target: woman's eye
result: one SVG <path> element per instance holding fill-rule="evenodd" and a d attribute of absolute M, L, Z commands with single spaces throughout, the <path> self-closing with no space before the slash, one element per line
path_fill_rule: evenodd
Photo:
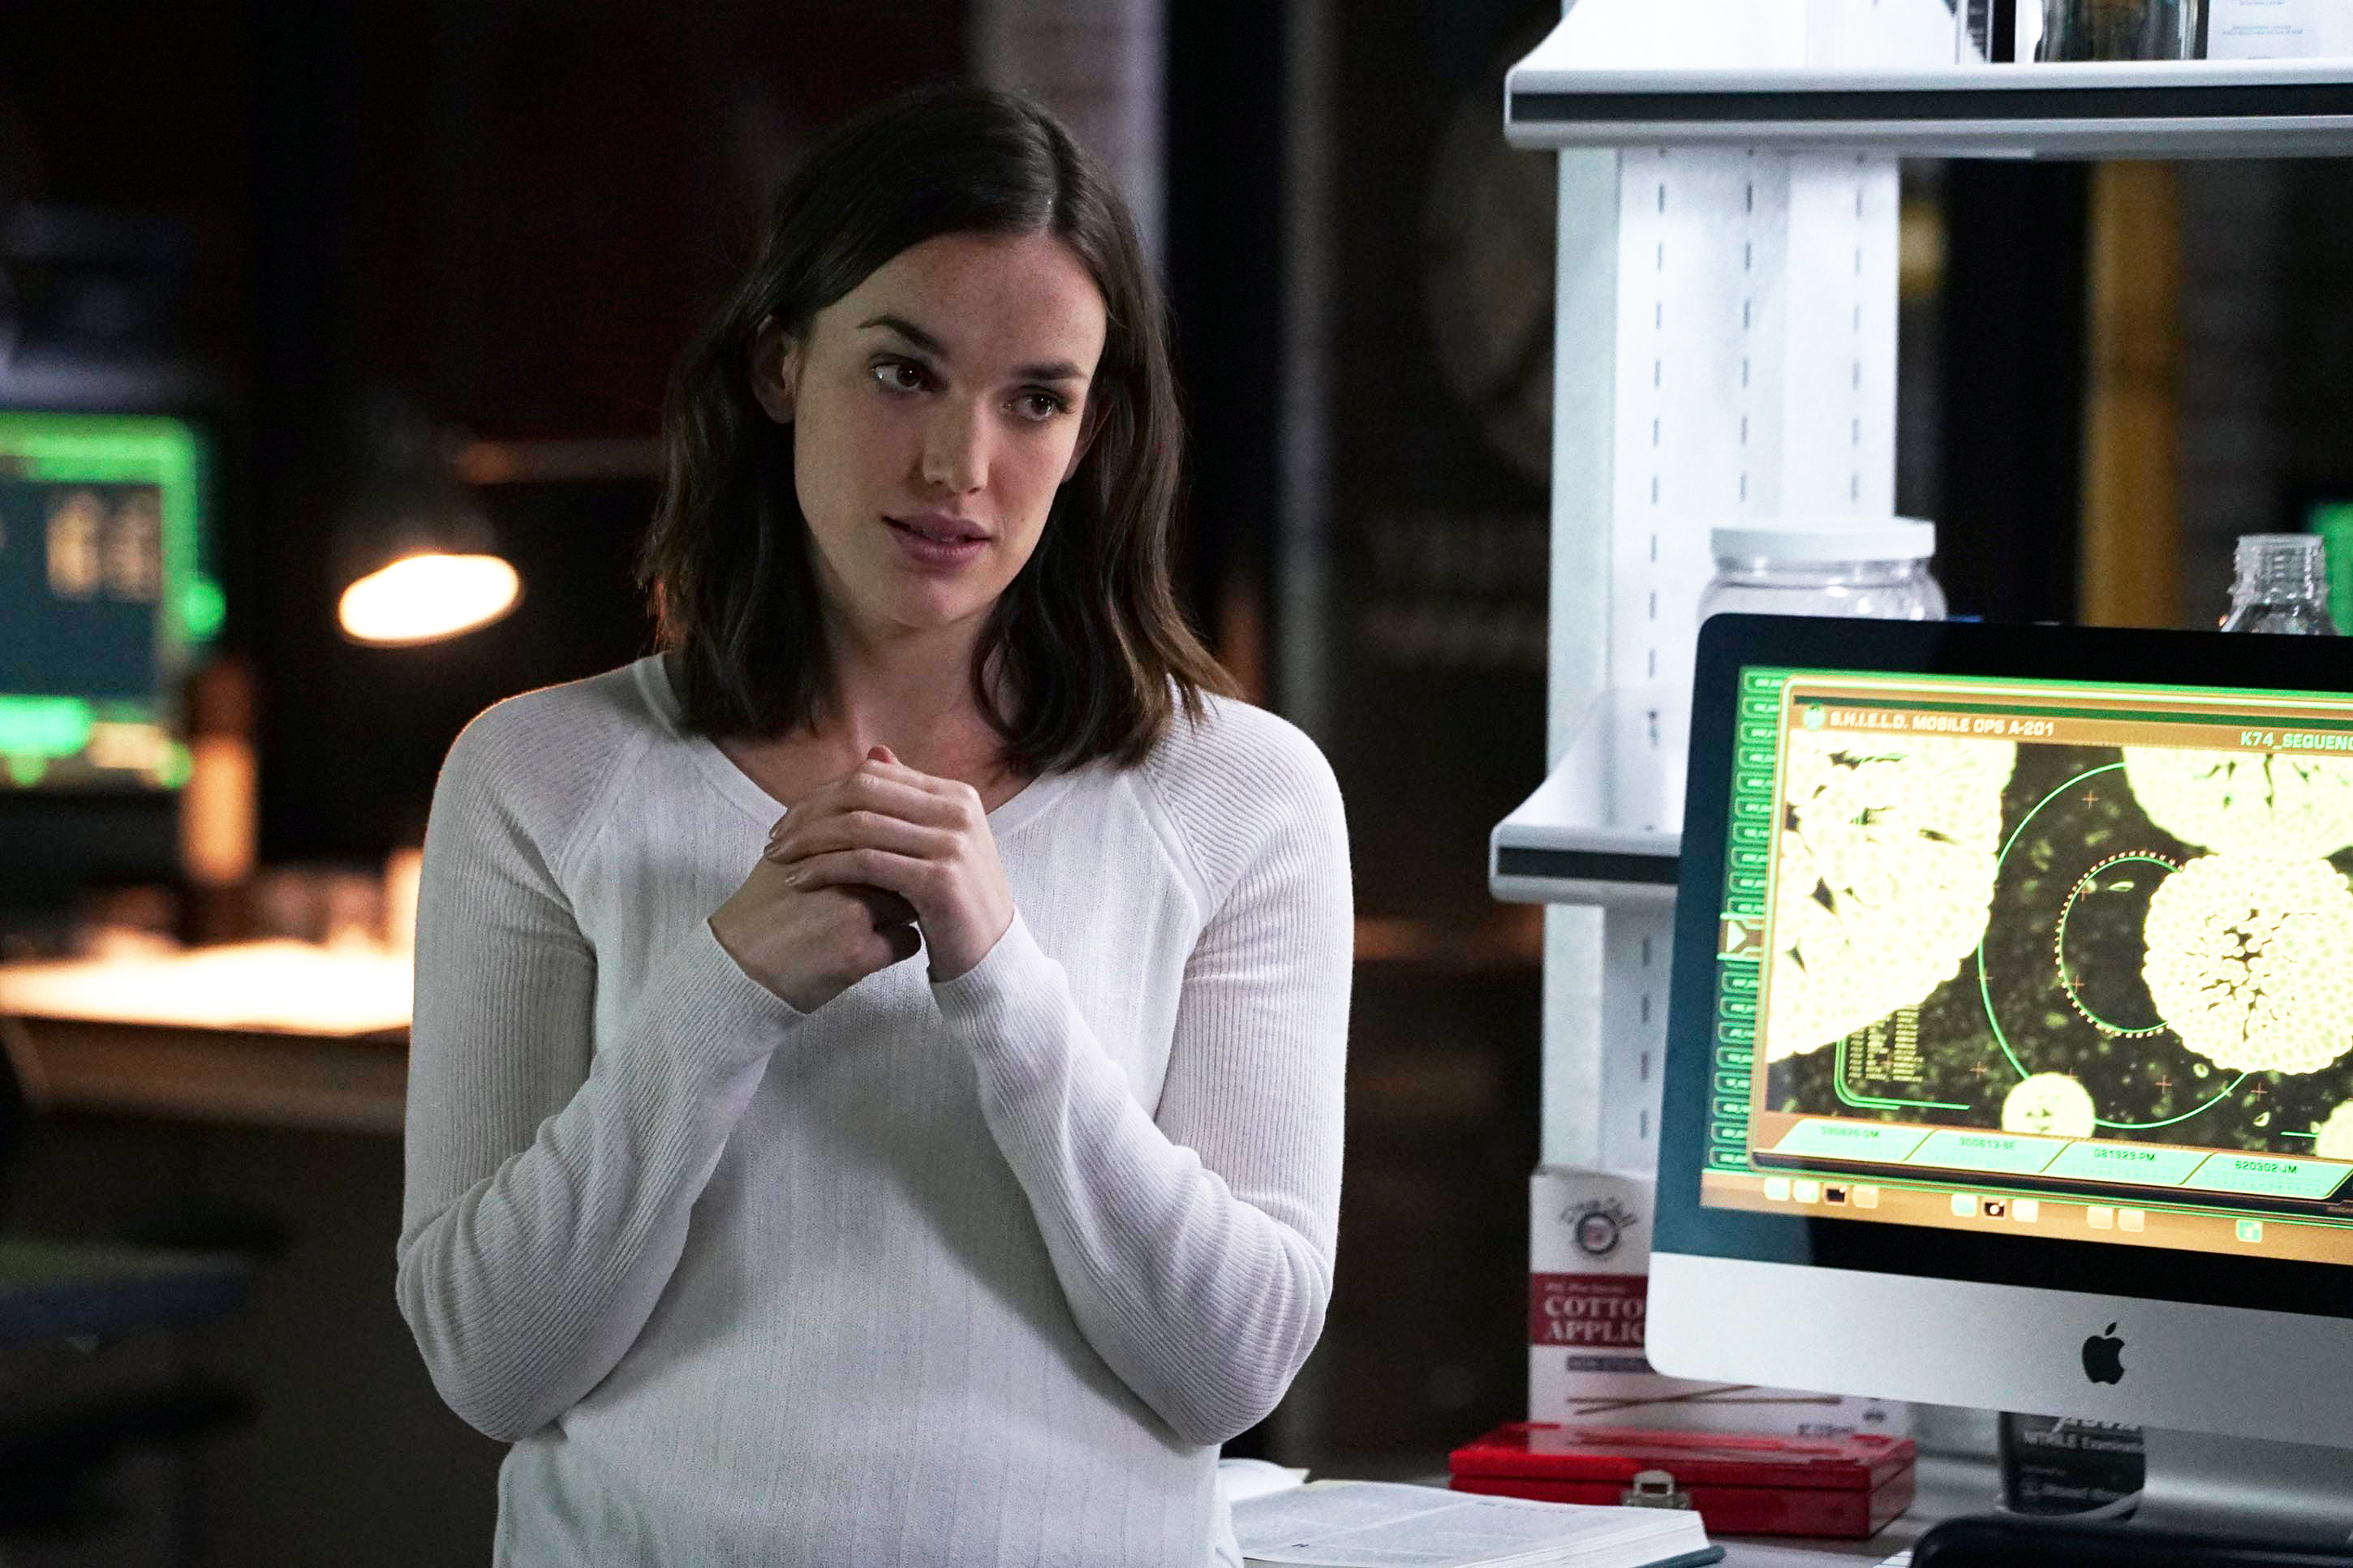
<path fill-rule="evenodd" d="M 918 389 L 923 383 L 923 373 L 921 367 L 902 361 L 891 361 L 876 364 L 874 374 L 885 389 L 895 392 L 909 392 Z"/>
<path fill-rule="evenodd" d="M 1054 395 L 1039 392 L 1031 392 L 1021 395 L 1018 401 L 1030 419 L 1041 423 L 1062 411 L 1065 405 L 1062 400 Z"/>

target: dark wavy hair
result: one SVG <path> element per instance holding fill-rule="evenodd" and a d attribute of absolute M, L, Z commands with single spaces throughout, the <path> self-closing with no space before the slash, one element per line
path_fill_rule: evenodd
<path fill-rule="evenodd" d="M 968 672 L 973 692 L 1014 765 L 1035 774 L 1108 757 L 1132 766 L 1163 736 L 1178 704 L 1198 721 L 1205 691 L 1237 696 L 1237 686 L 1187 623 L 1172 591 L 1170 558 L 1182 485 L 1183 428 L 1170 359 L 1167 306 L 1145 258 L 1131 215 L 1103 169 L 1044 106 L 1021 94 L 964 86 L 934 86 L 907 92 L 847 120 L 805 151 L 776 191 L 754 264 L 681 356 L 664 407 L 665 483 L 637 564 L 637 584 L 649 593 L 659 650 L 676 653 L 685 723 L 703 734 L 776 738 L 819 720 L 834 692 L 807 530 L 794 484 L 792 431 L 768 418 L 750 385 L 753 341 L 768 316 L 802 339 L 816 315 L 905 249 L 941 234 L 1053 235 L 1085 265 L 1107 306 L 1106 342 L 1085 402 L 1094 437 L 1076 472 L 1058 491 L 1036 551 L 991 608 Z M 997 651 L 1008 711 L 1001 710 L 983 675 Z"/>

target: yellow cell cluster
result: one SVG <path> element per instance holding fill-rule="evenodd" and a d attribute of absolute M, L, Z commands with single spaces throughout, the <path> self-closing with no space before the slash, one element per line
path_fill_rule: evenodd
<path fill-rule="evenodd" d="M 2327 861 L 2237 855 L 2199 857 L 2165 879 L 2150 900 L 2146 921 L 2144 976 L 2159 1014 L 2189 1049 L 2230 1070 L 2304 1073 L 2325 1067 L 2353 1047 L 2353 888 Z"/>
<path fill-rule="evenodd" d="M 2316 1128 L 2315 1152 L 2324 1158 L 2353 1161 L 2353 1100 L 2337 1105 Z"/>
<path fill-rule="evenodd" d="M 2353 761 L 2274 752 L 2234 752 L 2127 747 L 2123 750 L 2126 774 L 2136 799 L 2152 822 L 2182 841 L 2221 854 L 2257 855 L 2289 859 L 2322 858 L 2353 842 Z"/>
<path fill-rule="evenodd" d="M 1774 939 L 1764 1032 L 1768 1061 L 1816 1049 L 1929 994 L 1983 939 L 1992 899 L 2004 789 L 2016 761 L 2012 742 L 1820 730 L 1797 731 L 1789 742 L 1774 896 Z"/>
<path fill-rule="evenodd" d="M 2048 1136 L 2089 1137 L 2095 1126 L 2095 1104 L 2090 1092 L 2081 1081 L 2066 1073 L 2046 1072 L 2031 1075 L 2010 1089 L 2002 1103 L 2000 1123 L 2006 1131 Z"/>

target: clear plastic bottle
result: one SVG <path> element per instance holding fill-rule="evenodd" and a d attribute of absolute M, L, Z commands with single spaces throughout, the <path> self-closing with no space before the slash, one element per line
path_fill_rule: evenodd
<path fill-rule="evenodd" d="M 2248 534 L 2238 539 L 2232 606 L 2221 624 L 2222 631 L 2334 636 L 2338 633 L 2329 611 L 2323 541 L 2311 534 Z"/>
<path fill-rule="evenodd" d="M 1927 568 L 1936 545 L 1933 524 L 1909 520 L 1872 521 L 1831 519 L 1815 522 L 1784 520 L 1767 526 L 1722 527 L 1710 531 L 1716 573 L 1698 601 L 1698 617 L 1726 612 L 1941 621 L 1947 611 L 1944 594 Z"/>

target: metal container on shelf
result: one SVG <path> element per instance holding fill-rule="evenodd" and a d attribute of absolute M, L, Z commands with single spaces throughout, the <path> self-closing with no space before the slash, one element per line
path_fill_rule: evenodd
<path fill-rule="evenodd" d="M 1941 621 L 1947 608 L 1943 592 L 1927 568 L 1935 551 L 1935 528 L 1927 521 L 1851 519 L 1779 520 L 1768 524 L 1715 528 L 1710 535 L 1716 573 L 1698 601 L 1698 618 L 1726 612 Z"/>
<path fill-rule="evenodd" d="M 2206 0 L 2042 0 L 2043 25 L 2034 58 L 2046 61 L 2197 59 L 2202 53 L 2202 21 Z"/>

